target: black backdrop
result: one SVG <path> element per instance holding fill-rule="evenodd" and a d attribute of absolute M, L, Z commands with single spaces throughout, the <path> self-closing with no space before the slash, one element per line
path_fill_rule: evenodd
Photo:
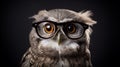
<path fill-rule="evenodd" d="M 115 21 L 115 20 L 117 16 L 117 13 L 114 13 L 118 8 L 114 7 L 114 3 L 106 0 L 106 2 L 103 0 L 63 0 L 54 0 L 56 1 L 51 0 L 45 1 L 47 0 L 23 0 L 25 1 L 19 0 L 9 0 L 7 1 L 3 1 L 1 6 L 2 6 L 1 10 L 0 10 L 2 14 L 0 15 L 1 17 L 1 23 L 0 27 L 1 31 L 1 37 L 2 41 L 0 43 L 1 47 L 1 52 L 0 54 L 2 63 L 3 67 L 19 67 L 19 64 L 22 56 L 30 45 L 29 44 L 29 38 L 28 38 L 30 30 L 31 30 L 31 22 L 33 21 L 27 18 L 30 17 L 38 13 L 39 10 L 43 10 L 44 9 L 48 10 L 51 9 L 60 8 L 69 9 L 77 11 L 86 10 L 91 10 L 93 13 L 94 14 L 92 18 L 98 22 L 93 28 L 93 32 L 91 36 L 91 40 L 90 49 L 92 57 L 92 59 L 93 67 L 107 67 L 111 66 L 115 67 L 117 65 L 117 61 L 119 56 L 119 48 L 118 50 L 119 44 L 117 44 L 118 40 L 118 33 L 117 33 L 119 29 L 118 28 L 118 23 L 120 23 Z"/>

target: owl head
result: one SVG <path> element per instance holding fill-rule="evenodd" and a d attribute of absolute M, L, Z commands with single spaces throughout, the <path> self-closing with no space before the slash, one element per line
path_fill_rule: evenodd
<path fill-rule="evenodd" d="M 91 11 L 86 11 L 76 12 L 71 10 L 63 9 L 54 9 L 49 11 L 43 10 L 39 11 L 38 14 L 35 15 L 30 18 L 32 18 L 34 19 L 33 24 L 32 22 L 33 26 L 29 36 L 31 47 L 31 51 L 38 56 L 45 56 L 54 57 L 71 56 L 71 55 L 75 56 L 77 54 L 91 53 L 89 51 L 90 35 L 92 31 L 91 26 L 92 26 L 97 23 L 95 22 L 97 21 L 92 20 L 90 16 L 92 15 Z"/>

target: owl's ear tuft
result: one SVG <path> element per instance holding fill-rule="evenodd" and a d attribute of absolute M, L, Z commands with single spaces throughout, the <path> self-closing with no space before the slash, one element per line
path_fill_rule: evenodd
<path fill-rule="evenodd" d="M 92 19 L 91 16 L 94 14 L 92 12 L 88 10 L 89 11 L 82 11 L 78 13 L 79 15 L 81 20 L 84 21 L 85 24 L 93 26 L 91 25 L 93 25 L 97 23 L 97 22 Z"/>
<path fill-rule="evenodd" d="M 48 16 L 48 12 L 46 10 L 42 10 L 38 12 L 39 13 L 31 17 L 28 18 L 30 19 L 34 19 L 34 22 L 39 22 L 39 21 L 44 19 L 45 16 Z"/>
<path fill-rule="evenodd" d="M 86 11 L 82 10 L 84 11 L 82 11 L 78 13 L 88 17 L 92 16 L 93 14 L 90 10 Z"/>

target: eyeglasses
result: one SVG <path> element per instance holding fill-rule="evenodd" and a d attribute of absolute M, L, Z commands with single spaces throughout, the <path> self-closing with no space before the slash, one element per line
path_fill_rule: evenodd
<path fill-rule="evenodd" d="M 58 23 L 51 21 L 40 21 L 42 22 L 33 23 L 33 26 L 36 30 L 37 35 L 42 38 L 47 39 L 53 37 L 58 31 L 59 30 L 61 29 L 69 39 L 78 39 L 82 37 L 85 31 L 89 26 L 83 23 L 73 21 L 69 22 L 62 23 Z"/>

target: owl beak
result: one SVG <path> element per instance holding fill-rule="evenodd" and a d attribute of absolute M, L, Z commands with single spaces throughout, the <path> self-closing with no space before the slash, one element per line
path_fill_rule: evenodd
<path fill-rule="evenodd" d="M 60 45 L 62 41 L 62 36 L 61 35 L 63 34 L 59 33 L 58 34 L 57 39 L 58 45 Z"/>

